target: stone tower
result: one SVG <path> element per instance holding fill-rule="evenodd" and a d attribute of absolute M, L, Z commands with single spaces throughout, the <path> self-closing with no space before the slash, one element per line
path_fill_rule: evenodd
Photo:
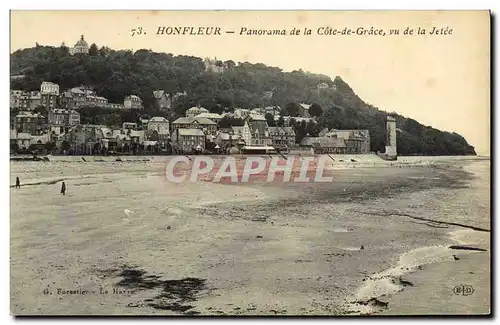
<path fill-rule="evenodd" d="M 385 153 L 388 157 L 389 158 L 393 158 L 394 160 L 397 156 L 396 132 L 396 119 L 395 114 L 392 114 L 392 113 L 387 115 L 386 125 L 387 131 L 386 142 Z"/>

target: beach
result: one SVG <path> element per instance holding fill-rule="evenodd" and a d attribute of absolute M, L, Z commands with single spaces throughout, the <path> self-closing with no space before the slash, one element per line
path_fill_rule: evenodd
<path fill-rule="evenodd" d="M 90 158 L 73 157 L 53 159 L 49 162 L 11 162 L 11 312 L 16 315 L 322 315 L 489 314 L 490 307 L 490 160 L 471 157 L 402 157 L 396 162 L 386 162 L 377 157 L 334 157 L 329 166 L 334 181 L 327 183 L 274 183 L 258 182 L 228 184 L 205 181 L 173 183 L 165 178 L 166 160 L 152 157 L 138 161 L 94 161 Z M 473 286 L 473 294 L 457 294 L 456 286 Z M 59 194 L 62 180 L 67 184 L 66 196 Z M 16 175 L 21 179 L 21 189 L 14 189 Z"/>

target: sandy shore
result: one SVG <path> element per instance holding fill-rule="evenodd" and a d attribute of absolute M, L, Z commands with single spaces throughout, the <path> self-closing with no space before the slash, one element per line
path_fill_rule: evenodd
<path fill-rule="evenodd" d="M 472 188 L 474 180 L 464 169 L 421 167 L 339 169 L 334 175 L 335 181 L 327 184 L 267 184 L 227 185 L 206 182 L 175 184 L 165 181 L 163 163 L 142 162 L 138 163 L 87 164 L 61 163 L 20 166 L 11 163 L 13 177 L 20 172 L 23 180 L 34 185 L 11 190 L 11 312 L 16 315 L 189 314 L 216 315 L 327 315 L 370 313 L 420 314 L 445 313 L 483 313 L 489 309 L 489 272 L 489 240 L 473 235 L 466 244 L 484 248 L 486 252 L 448 249 L 470 226 L 489 230 L 489 198 Z M 454 295 L 451 290 L 461 283 L 475 286 L 474 297 Z M 68 189 L 66 197 L 59 195 L 59 179 L 65 179 Z"/>

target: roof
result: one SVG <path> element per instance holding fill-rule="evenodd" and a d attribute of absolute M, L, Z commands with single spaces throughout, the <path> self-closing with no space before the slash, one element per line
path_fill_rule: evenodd
<path fill-rule="evenodd" d="M 275 150 L 275 148 L 270 146 L 245 146 L 241 149 L 246 150 Z"/>
<path fill-rule="evenodd" d="M 205 136 L 205 135 L 202 130 L 198 129 L 189 129 L 179 128 L 181 129 L 176 129 L 178 130 L 178 134 L 184 136 Z"/>
<path fill-rule="evenodd" d="M 88 47 L 88 43 L 84 40 L 84 36 L 82 34 L 80 40 L 79 39 L 75 45 L 75 47 L 81 47 L 79 46 Z"/>
<path fill-rule="evenodd" d="M 306 137 L 301 141 L 300 145 L 303 146 L 318 146 L 326 148 L 330 148 L 334 147 L 339 148 L 343 148 L 347 147 L 347 146 L 344 139 L 335 138 L 323 137 Z"/>
<path fill-rule="evenodd" d="M 60 85 L 51 82 L 45 81 L 44 82 L 43 80 L 42 85 L 45 85 L 58 86 Z"/>
<path fill-rule="evenodd" d="M 277 127 L 268 127 L 269 133 L 272 134 L 279 133 L 277 134 L 295 135 L 295 133 L 293 129 L 293 127 L 281 127 L 275 126 Z"/>
<path fill-rule="evenodd" d="M 264 116 L 260 114 L 250 114 L 248 117 L 253 120 L 258 121 L 266 121 L 266 120 L 265 116 Z"/>
<path fill-rule="evenodd" d="M 153 117 L 148 121 L 151 122 L 164 122 L 168 123 L 168 120 L 164 117 Z"/>
<path fill-rule="evenodd" d="M 59 114 L 69 114 L 70 112 L 69 110 L 63 109 L 55 109 L 51 110 L 52 113 Z"/>
<path fill-rule="evenodd" d="M 43 116 L 41 114 L 28 112 L 27 111 L 18 112 L 20 113 L 15 116 L 16 117 L 38 117 L 42 118 Z"/>
<path fill-rule="evenodd" d="M 300 102 L 300 106 L 305 109 L 308 110 L 311 106 L 312 105 L 301 103 Z"/>
<path fill-rule="evenodd" d="M 234 134 L 241 133 L 239 132 L 243 133 L 244 129 L 244 126 L 232 126 L 232 131 L 233 129 Z"/>
<path fill-rule="evenodd" d="M 196 118 L 200 118 L 217 119 L 221 119 L 222 117 L 222 115 L 215 113 L 203 112 L 205 113 L 201 113 L 194 117 Z"/>
<path fill-rule="evenodd" d="M 138 137 L 140 138 L 145 136 L 145 131 L 143 130 L 131 130 L 129 136 L 132 137 Z"/>
<path fill-rule="evenodd" d="M 261 135 L 268 136 L 268 131 L 267 124 L 264 119 L 264 121 L 251 121 L 247 122 L 250 129 L 250 131 L 252 135 L 257 134 L 257 133 Z"/>
<path fill-rule="evenodd" d="M 369 137 L 369 130 L 341 130 L 333 129 L 331 130 L 324 135 L 327 137 L 335 137 L 348 139 L 349 138 L 361 139 L 365 139 Z"/>
<path fill-rule="evenodd" d="M 218 134 L 218 138 L 220 138 L 222 140 L 229 140 L 231 136 L 229 133 L 222 132 Z"/>
<path fill-rule="evenodd" d="M 163 90 L 155 90 L 157 91 L 153 91 L 153 96 L 157 99 L 159 99 L 164 95 L 165 91 Z"/>
<path fill-rule="evenodd" d="M 77 87 L 70 89 L 70 92 L 76 94 L 84 94 L 86 93 L 79 88 L 80 87 Z"/>
<path fill-rule="evenodd" d="M 195 106 L 191 108 L 186 111 L 192 112 L 196 111 L 209 112 L 208 110 L 202 107 L 199 107 Z"/>
<path fill-rule="evenodd" d="M 31 134 L 27 133 L 18 133 L 16 138 L 22 140 L 26 140 L 31 139 Z"/>
<path fill-rule="evenodd" d="M 199 124 L 204 125 L 216 125 L 216 123 L 209 119 L 202 117 L 186 118 L 188 117 L 181 117 L 177 119 L 171 124 L 190 124 L 196 122 Z"/>

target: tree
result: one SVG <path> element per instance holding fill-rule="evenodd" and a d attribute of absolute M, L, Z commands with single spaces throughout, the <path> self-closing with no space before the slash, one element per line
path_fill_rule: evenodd
<path fill-rule="evenodd" d="M 10 69 L 12 75 L 23 74 L 25 78 L 12 80 L 11 89 L 30 91 L 38 90 L 43 79 L 58 83 L 62 90 L 84 85 L 92 85 L 98 95 L 107 98 L 110 103 L 122 103 L 125 96 L 135 94 L 142 98 L 146 112 L 158 114 L 154 107 L 153 90 L 162 89 L 171 94 L 186 93 L 173 99 L 171 120 L 185 115 L 185 111 L 198 103 L 213 112 L 229 107 L 261 107 L 265 105 L 282 105 L 281 116 L 299 116 L 301 102 L 311 102 L 310 114 L 315 117 L 322 127 L 345 129 L 365 129 L 370 131 L 370 145 L 373 152 L 384 148 L 385 142 L 385 123 L 386 113 L 360 99 L 345 81 L 338 77 L 333 80 L 329 76 L 311 73 L 301 70 L 286 72 L 277 67 L 272 67 L 259 63 L 239 62 L 235 64 L 230 61 L 224 62 L 225 71 L 219 74 L 207 73 L 202 59 L 194 56 L 181 55 L 175 56 L 168 53 L 157 53 L 143 48 L 135 52 L 128 50 L 114 50 L 103 46 L 96 52 L 97 46 L 91 45 L 90 55 L 70 56 L 65 45 L 55 47 L 38 45 L 34 47 L 18 50 L 10 54 Z M 399 144 L 403 153 L 411 154 L 454 154 L 475 153 L 473 149 L 461 135 L 436 130 L 401 116 L 397 116 Z M 87 111 L 81 110 L 81 123 L 119 125 L 132 119 L 117 111 L 96 108 Z M 334 86 L 335 90 L 327 90 L 318 95 L 317 86 L 323 83 Z M 263 100 L 262 94 L 272 90 L 272 98 Z M 322 114 L 315 104 L 322 108 Z"/>
<path fill-rule="evenodd" d="M 319 104 L 315 103 L 313 103 L 309 109 L 309 114 L 314 117 L 318 117 L 322 115 L 323 114 L 323 110 Z"/>
<path fill-rule="evenodd" d="M 277 126 L 282 127 L 285 125 L 285 121 L 283 116 L 280 116 L 277 122 Z"/>
<path fill-rule="evenodd" d="M 10 148 L 13 152 L 17 152 L 19 149 L 18 143 L 16 142 L 12 142 L 11 141 Z"/>
<path fill-rule="evenodd" d="M 55 143 L 51 142 L 47 142 L 44 144 L 44 148 L 47 152 L 51 152 L 53 151 L 55 147 Z"/>
<path fill-rule="evenodd" d="M 61 150 L 63 150 L 65 152 L 69 150 L 70 149 L 70 145 L 65 139 L 61 144 Z"/>
<path fill-rule="evenodd" d="M 285 107 L 289 115 L 290 116 L 295 117 L 299 115 L 300 107 L 298 103 L 294 102 L 289 102 Z"/>
<path fill-rule="evenodd" d="M 149 136 L 149 140 L 152 141 L 159 141 L 159 135 L 157 131 L 155 130 L 153 130 Z"/>
<path fill-rule="evenodd" d="M 265 116 L 267 123 L 269 127 L 274 127 L 276 124 L 274 118 L 274 116 L 270 113 L 266 113 Z"/>
<path fill-rule="evenodd" d="M 89 56 L 98 56 L 99 54 L 99 50 L 94 42 L 89 48 Z"/>
<path fill-rule="evenodd" d="M 317 123 L 316 123 L 313 121 L 308 121 L 305 128 L 307 134 L 314 137 L 318 135 L 319 132 L 318 131 Z"/>

